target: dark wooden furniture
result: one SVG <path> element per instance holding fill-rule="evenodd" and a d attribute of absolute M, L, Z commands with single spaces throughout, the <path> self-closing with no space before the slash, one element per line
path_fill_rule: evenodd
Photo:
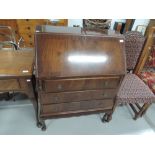
<path fill-rule="evenodd" d="M 25 51 L 27 50 L 22 51 L 22 50 L 15 51 L 9 50 L 11 51 L 0 50 L 0 92 L 10 92 L 8 91 L 16 92 L 20 92 L 26 94 L 29 98 L 34 100 L 34 93 L 32 83 L 32 74 L 34 62 L 34 51 Z"/>
<path fill-rule="evenodd" d="M 132 27 L 135 21 L 135 19 L 126 19 L 126 25 L 125 23 L 124 33 L 128 31 L 131 31 L 132 29 Z"/>
<path fill-rule="evenodd" d="M 72 115 L 86 114 L 93 113 L 105 112 L 103 119 L 103 121 L 110 121 L 114 110 L 116 105 L 115 99 L 117 90 L 124 75 L 126 71 L 125 61 L 124 46 L 124 39 L 122 35 L 116 34 L 112 31 L 102 32 L 97 32 L 87 31 L 83 29 L 75 27 L 71 28 L 65 27 L 43 26 L 38 26 L 36 30 L 35 39 L 36 63 L 36 76 L 37 82 L 38 104 L 38 111 L 39 127 L 41 124 L 43 130 L 47 129 L 46 128 L 44 120 L 47 119 L 57 117 L 62 117 Z"/>

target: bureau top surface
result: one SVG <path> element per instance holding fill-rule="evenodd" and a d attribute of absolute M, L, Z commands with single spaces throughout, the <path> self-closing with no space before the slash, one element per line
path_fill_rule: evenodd
<path fill-rule="evenodd" d="M 65 78 L 93 76 L 114 75 L 120 75 L 125 74 L 126 69 L 124 47 L 124 36 L 110 33 L 105 34 L 98 32 L 92 32 L 91 30 L 89 34 L 84 32 L 81 32 L 81 28 L 54 27 L 53 26 L 43 27 L 37 27 L 37 31 L 35 35 L 36 60 L 37 76 L 39 78 Z M 39 28 L 42 28 L 43 30 L 39 32 Z"/>
<path fill-rule="evenodd" d="M 123 37 L 122 36 L 122 35 L 117 32 L 116 32 L 112 30 L 94 30 L 86 29 L 79 27 L 74 27 L 58 26 L 52 26 L 44 25 L 40 25 L 36 27 L 36 33 L 53 33 L 57 34 L 72 35 L 86 35 L 84 36 L 91 35 L 104 36 L 104 37 L 108 35 L 109 36 Z"/>
<path fill-rule="evenodd" d="M 30 76 L 32 75 L 32 71 L 34 60 L 34 51 L 22 51 L 18 50 L 18 52 L 16 51 L 10 51 L 12 50 L 6 51 L 0 50 L 0 78 L 7 77 Z"/>

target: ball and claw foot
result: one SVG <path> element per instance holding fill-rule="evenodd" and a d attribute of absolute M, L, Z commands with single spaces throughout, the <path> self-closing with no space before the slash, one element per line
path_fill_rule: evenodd
<path fill-rule="evenodd" d="M 43 131 L 47 130 L 46 129 L 46 125 L 43 125 L 41 129 Z"/>
<path fill-rule="evenodd" d="M 37 125 L 38 128 L 41 128 L 42 131 L 45 131 L 46 129 L 46 125 L 44 121 L 39 122 L 38 120 Z"/>
<path fill-rule="evenodd" d="M 41 130 L 44 131 L 46 130 L 46 125 L 44 119 L 42 122 Z"/>
<path fill-rule="evenodd" d="M 37 127 L 40 128 L 42 127 L 42 123 L 41 122 L 37 122 Z"/>
<path fill-rule="evenodd" d="M 103 122 L 108 122 L 112 119 L 112 115 L 111 114 L 107 114 L 107 113 L 103 116 L 102 121 Z"/>

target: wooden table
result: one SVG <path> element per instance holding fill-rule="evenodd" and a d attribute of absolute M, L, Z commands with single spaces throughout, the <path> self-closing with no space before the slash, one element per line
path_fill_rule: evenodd
<path fill-rule="evenodd" d="M 0 50 L 0 92 L 4 92 L 13 91 L 22 92 L 26 94 L 29 98 L 33 97 L 32 85 L 31 81 L 33 68 L 34 56 L 34 52 L 32 51 L 28 51 L 24 50 L 24 52 L 22 51 L 4 51 Z"/>

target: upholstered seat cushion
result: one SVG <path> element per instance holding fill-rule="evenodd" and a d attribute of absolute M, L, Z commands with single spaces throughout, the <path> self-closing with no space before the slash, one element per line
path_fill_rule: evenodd
<path fill-rule="evenodd" d="M 155 96 L 151 90 L 149 88 L 139 77 L 134 74 L 130 73 L 129 73 L 127 74 L 126 74 L 123 80 L 117 95 L 117 103 L 123 104 L 124 102 L 125 104 L 132 103 L 132 104 L 139 103 L 151 103 L 155 102 Z"/>

